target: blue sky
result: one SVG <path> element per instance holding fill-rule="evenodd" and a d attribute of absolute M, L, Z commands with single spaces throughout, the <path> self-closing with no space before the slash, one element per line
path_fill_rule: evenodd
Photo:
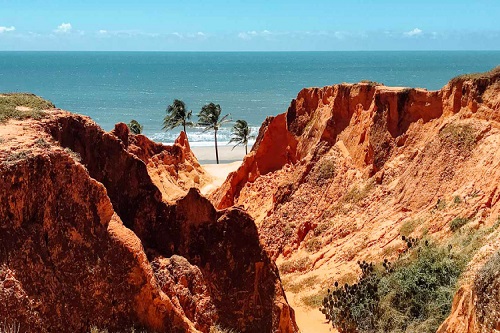
<path fill-rule="evenodd" d="M 83 1 L 0 0 L 0 50 L 115 50 L 218 51 L 357 50 L 500 50 L 500 0 L 431 0 L 408 1 L 379 0 L 375 1 L 361 0 L 326 1 L 266 0 L 227 1 L 219 0 L 107 1 L 87 0 Z"/>

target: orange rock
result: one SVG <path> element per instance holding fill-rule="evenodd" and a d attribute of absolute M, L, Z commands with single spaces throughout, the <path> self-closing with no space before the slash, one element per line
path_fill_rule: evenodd
<path fill-rule="evenodd" d="M 500 67 L 482 75 L 453 79 L 439 91 L 397 87 L 393 88 L 373 83 L 343 84 L 321 88 L 303 89 L 291 103 L 286 113 L 266 120 L 262 126 L 254 147 L 241 166 L 210 198 L 217 208 L 224 208 L 233 205 L 244 208 L 256 221 L 261 241 L 268 253 L 275 259 L 297 262 L 307 256 L 309 264 L 302 271 L 324 283 L 357 272 L 356 260 L 373 261 L 396 258 L 402 246 L 400 230 L 405 223 L 413 225 L 413 236 L 427 234 L 439 240 L 450 237 L 449 222 L 457 216 L 472 218 L 480 228 L 494 225 L 500 213 L 498 184 L 500 180 L 500 126 Z M 448 332 L 475 332 L 473 295 L 463 290 L 463 298 L 458 294 Z M 271 167 L 260 167 L 270 160 Z M 288 151 L 293 158 L 283 158 Z M 317 286 L 312 292 L 321 291 Z"/>
<path fill-rule="evenodd" d="M 179 174 L 192 172 L 198 166 L 183 135 L 173 147 L 155 144 L 141 136 L 131 136 L 123 125 L 117 125 L 113 133 L 106 133 L 88 118 L 52 109 L 43 120 L 12 121 L 0 127 L 7 140 L 0 148 L 0 310 L 2 321 L 19 323 L 23 331 L 50 332 L 55 331 L 88 332 L 91 326 L 117 331 L 138 327 L 161 332 L 207 332 L 212 324 L 219 323 L 224 327 L 251 332 L 297 332 L 293 311 L 288 305 L 281 286 L 277 269 L 260 245 L 256 226 L 248 214 L 237 209 L 219 211 L 195 189 L 183 189 L 180 176 L 170 178 L 171 184 L 187 192 L 175 203 L 168 202 L 149 174 L 158 166 L 179 169 Z M 12 151 L 24 153 L 12 155 Z"/>

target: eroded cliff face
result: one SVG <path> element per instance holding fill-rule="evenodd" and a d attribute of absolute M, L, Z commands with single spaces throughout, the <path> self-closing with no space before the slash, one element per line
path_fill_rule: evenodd
<path fill-rule="evenodd" d="M 19 323 L 23 331 L 51 332 L 55 331 L 88 332 L 91 326 L 121 331 L 136 327 L 162 332 L 207 332 L 213 324 L 246 332 L 296 332 L 293 310 L 289 307 L 281 286 L 277 268 L 260 245 L 256 226 L 249 215 L 236 208 L 219 211 L 195 189 L 186 190 L 196 179 L 188 174 L 205 177 L 183 136 L 171 147 L 155 144 L 142 136 L 132 136 L 121 124 L 107 134 L 88 118 L 57 110 L 48 110 L 42 120 L 13 121 L 1 126 L 0 165 L 0 218 L 0 285 L 0 316 L 9 322 Z M 174 203 L 167 194 L 172 189 L 187 193 Z M 153 179 L 160 168 L 163 179 Z"/>
<path fill-rule="evenodd" d="M 500 211 L 498 185 L 500 181 L 500 125 L 500 68 L 487 74 L 455 78 L 439 91 L 427 91 L 423 89 L 393 88 L 374 83 L 344 84 L 321 88 L 303 89 L 291 104 L 287 112 L 265 122 L 254 147 L 241 166 L 211 197 L 217 208 L 235 205 L 245 210 L 256 220 L 261 241 L 269 253 L 287 268 L 284 279 L 291 281 L 309 277 L 318 281 L 311 290 L 292 298 L 292 305 L 300 306 L 300 297 L 318 293 L 335 281 L 341 280 L 358 273 L 357 260 L 378 261 L 384 258 L 395 259 L 405 246 L 400 235 L 420 237 L 424 234 L 439 240 L 449 239 L 452 235 L 449 225 L 454 218 L 460 217 L 468 220 L 467 231 L 484 233 L 497 222 Z M 446 327 L 460 325 L 459 320 L 475 321 L 475 317 L 466 315 Z"/>

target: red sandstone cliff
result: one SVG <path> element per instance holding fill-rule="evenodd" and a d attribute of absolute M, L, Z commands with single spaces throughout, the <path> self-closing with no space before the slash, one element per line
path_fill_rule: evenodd
<path fill-rule="evenodd" d="M 299 307 L 302 296 L 320 291 L 331 283 L 358 272 L 356 262 L 360 260 L 376 261 L 387 256 L 391 260 L 402 250 L 401 229 L 405 226 L 412 236 L 428 235 L 436 239 L 446 240 L 452 236 L 448 225 L 456 216 L 470 219 L 467 230 L 484 232 L 496 222 L 500 213 L 498 184 L 500 177 L 500 67 L 488 73 L 455 78 L 439 91 L 404 88 L 392 88 L 373 83 L 347 84 L 302 90 L 285 113 L 269 119 L 263 124 L 255 145 L 238 171 L 229 175 L 225 183 L 210 197 L 218 209 L 235 205 L 244 209 L 256 220 L 261 241 L 272 256 L 297 271 L 285 275 L 284 279 L 292 281 L 308 277 L 318 281 L 312 290 L 300 292 L 291 302 Z M 475 305 L 461 310 L 470 301 L 462 300 L 462 292 L 457 295 L 452 316 L 441 332 L 476 332 L 483 323 L 479 322 L 464 330 L 455 329 L 465 321 L 474 322 Z M 497 242 L 498 235 L 487 235 Z"/>
<path fill-rule="evenodd" d="M 53 332 L 88 332 L 91 325 L 119 332 L 135 327 L 162 332 L 207 332 L 214 325 L 250 332 L 296 332 L 293 310 L 289 307 L 282 289 L 277 269 L 260 245 L 256 227 L 249 215 L 235 207 L 219 211 L 195 189 L 185 190 L 191 185 L 181 176 L 196 173 L 202 178 L 203 174 L 183 137 L 172 147 L 154 144 L 142 136 L 131 136 L 121 124 L 108 134 L 88 118 L 57 110 L 48 110 L 41 120 L 12 121 L 0 126 L 2 141 L 0 148 L 0 317 L 9 323 L 19 323 L 22 331 Z M 169 193 L 187 192 L 175 204 L 167 201 Z M 149 174 L 157 168 L 163 170 L 161 180 Z"/>

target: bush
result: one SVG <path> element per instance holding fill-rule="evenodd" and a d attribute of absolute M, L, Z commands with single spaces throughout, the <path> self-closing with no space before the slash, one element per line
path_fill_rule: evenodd
<path fill-rule="evenodd" d="M 322 243 L 320 239 L 316 237 L 313 237 L 306 241 L 305 246 L 306 251 L 310 253 L 314 253 L 318 251 L 322 248 Z"/>
<path fill-rule="evenodd" d="M 474 146 L 476 142 L 476 130 L 469 124 L 449 124 L 441 130 L 439 134 L 440 139 L 446 143 L 451 144 L 455 146 L 461 150 L 467 151 L 471 150 Z"/>
<path fill-rule="evenodd" d="M 359 187 L 355 185 L 342 197 L 342 201 L 348 203 L 352 204 L 356 204 L 363 200 L 374 187 L 375 186 L 374 182 L 370 180 L 364 186 L 360 187 Z"/>
<path fill-rule="evenodd" d="M 7 94 L 0 94 L 0 123 L 3 123 L 12 118 L 20 120 L 28 118 L 39 119 L 43 117 L 45 113 L 40 111 L 56 107 L 49 101 L 45 100 L 40 97 L 33 94 L 21 93 L 9 93 Z M 18 111 L 17 107 L 25 107 L 30 109 L 26 111 Z"/>
<path fill-rule="evenodd" d="M 312 172 L 312 177 L 314 181 L 321 185 L 321 184 L 325 183 L 330 179 L 335 177 L 335 171 L 336 167 L 335 165 L 335 161 L 331 157 L 329 158 L 324 158 L 319 161 L 318 162 L 315 166 Z"/>
<path fill-rule="evenodd" d="M 469 222 L 469 219 L 465 218 L 461 218 L 457 217 L 450 222 L 450 228 L 453 233 Z"/>
<path fill-rule="evenodd" d="M 341 285 L 336 284 L 333 291 L 328 290 L 328 295 L 324 299 L 320 310 L 332 324 L 332 326 L 342 332 L 401 332 L 405 331 L 424 332 L 435 332 L 440 324 L 446 317 L 450 311 L 456 283 L 465 266 L 465 260 L 449 251 L 448 248 L 431 245 L 426 241 L 424 245 L 415 247 L 404 255 L 393 264 L 387 261 L 380 265 L 376 265 L 365 263 L 359 263 L 363 273 L 357 283 Z"/>
<path fill-rule="evenodd" d="M 497 324 L 497 321 L 500 316 L 500 252 L 497 251 L 486 263 L 479 271 L 474 283 L 474 287 L 477 297 L 477 304 L 476 309 L 479 322 L 483 323 L 483 324 L 488 331 L 493 331 Z"/>
<path fill-rule="evenodd" d="M 311 260 L 307 257 L 302 257 L 302 258 L 295 260 L 291 260 L 283 262 L 279 267 L 280 273 L 282 274 L 286 274 L 294 272 L 301 272 L 305 271 L 309 268 L 311 264 Z"/>
<path fill-rule="evenodd" d="M 128 127 L 131 133 L 132 132 L 134 134 L 141 134 L 143 130 L 143 126 L 137 121 L 133 119 L 132 119 L 129 124 L 127 124 Z"/>

